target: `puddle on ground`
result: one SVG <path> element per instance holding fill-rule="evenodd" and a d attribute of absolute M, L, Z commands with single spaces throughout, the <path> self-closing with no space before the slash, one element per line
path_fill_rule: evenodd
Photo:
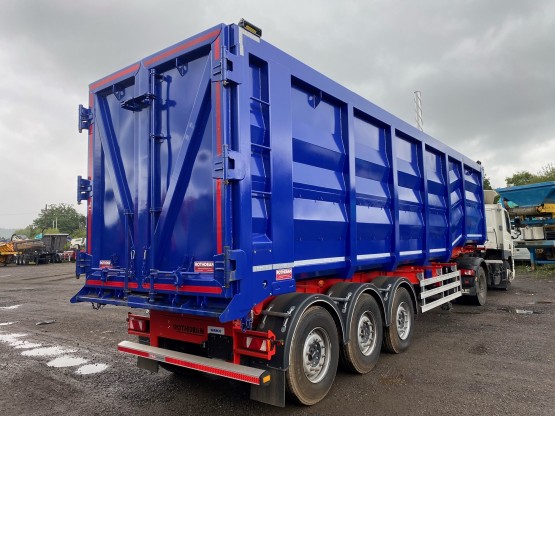
<path fill-rule="evenodd" d="M 87 359 L 81 358 L 79 357 L 63 356 L 55 359 L 47 363 L 47 366 L 57 368 L 62 368 L 74 366 L 78 366 L 88 362 Z"/>
<path fill-rule="evenodd" d="M 12 306 L 0 307 L 0 310 L 12 310 L 16 309 L 20 307 L 20 305 L 14 305 Z"/>
<path fill-rule="evenodd" d="M 24 340 L 15 340 L 17 341 L 10 342 L 10 346 L 14 347 L 15 348 L 20 348 L 25 344 L 28 342 Z"/>
<path fill-rule="evenodd" d="M 498 309 L 497 310 L 514 314 L 524 315 L 537 314 L 543 314 L 543 312 L 535 310 L 528 310 L 510 307 L 498 307 Z"/>
<path fill-rule="evenodd" d="M 1 324 L 0 322 L 0 326 L 6 326 L 11 325 L 15 322 L 2 322 Z"/>
<path fill-rule="evenodd" d="M 80 368 L 74 373 L 83 375 L 88 374 L 98 373 L 103 371 L 107 369 L 109 367 L 105 364 L 99 364 L 101 363 L 97 364 L 91 364 L 80 367 Z"/>
<path fill-rule="evenodd" d="M 13 347 L 17 349 L 33 349 L 39 347 L 43 346 L 42 345 L 41 343 L 34 343 L 27 341 L 19 341 L 15 344 L 12 344 Z"/>
<path fill-rule="evenodd" d="M 24 333 L 14 333 L 12 334 L 0 334 L 0 341 L 9 345 L 19 344 L 23 343 L 22 342 L 20 338 L 22 337 L 26 337 L 28 335 Z"/>
<path fill-rule="evenodd" d="M 36 348 L 31 350 L 23 351 L 21 354 L 24 356 L 53 356 L 76 352 L 76 349 L 68 349 L 57 346 L 52 347 Z"/>

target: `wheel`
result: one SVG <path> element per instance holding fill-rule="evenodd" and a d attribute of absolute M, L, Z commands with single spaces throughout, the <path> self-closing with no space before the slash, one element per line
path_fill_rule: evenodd
<path fill-rule="evenodd" d="M 410 345 L 413 333 L 414 323 L 414 308 L 410 294 L 405 288 L 400 287 L 396 290 L 392 305 L 392 320 L 391 325 L 384 330 L 383 346 L 387 352 L 397 354 L 406 350 Z"/>
<path fill-rule="evenodd" d="M 476 272 L 475 278 L 475 282 L 476 294 L 469 296 L 470 302 L 475 305 L 482 306 L 486 303 L 487 293 L 487 278 L 484 270 L 480 265 Z"/>
<path fill-rule="evenodd" d="M 507 278 L 503 281 L 503 285 L 499 288 L 501 289 L 507 291 L 514 279 L 514 274 L 513 269 L 512 262 L 509 258 L 509 261 L 503 261 L 503 271 L 506 277 Z"/>
<path fill-rule="evenodd" d="M 380 355 L 383 336 L 383 322 L 381 312 L 377 302 L 371 295 L 362 294 L 356 302 L 349 325 L 349 343 L 343 346 L 342 353 L 342 361 L 351 372 L 365 374 L 371 371 L 375 366 Z"/>
<path fill-rule="evenodd" d="M 303 405 L 312 405 L 322 400 L 328 393 L 336 376 L 339 356 L 339 340 L 336 325 L 331 315 L 323 307 L 310 307 L 302 316 L 296 327 L 290 349 L 289 368 L 286 375 L 288 389 L 292 396 Z"/>

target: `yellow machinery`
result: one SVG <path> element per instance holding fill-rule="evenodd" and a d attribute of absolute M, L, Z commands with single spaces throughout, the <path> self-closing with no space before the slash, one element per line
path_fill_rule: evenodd
<path fill-rule="evenodd" d="M 516 236 L 514 244 L 515 248 L 525 248 L 529 250 L 532 269 L 541 264 L 555 264 L 555 181 L 546 182 L 500 189 L 495 190 L 500 196 L 512 219 Z"/>
<path fill-rule="evenodd" d="M 16 256 L 16 252 L 14 251 L 14 247 L 12 242 L 0 242 L 0 265 L 6 266 L 8 263 L 12 262 L 15 256 Z"/>

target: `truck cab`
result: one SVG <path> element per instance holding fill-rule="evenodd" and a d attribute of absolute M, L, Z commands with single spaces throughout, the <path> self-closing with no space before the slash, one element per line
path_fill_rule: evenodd
<path fill-rule="evenodd" d="M 486 213 L 487 239 L 484 245 L 485 262 L 488 266 L 488 286 L 490 287 L 506 289 L 514 277 L 514 247 L 510 220 L 508 212 L 499 204 L 486 204 Z"/>
<path fill-rule="evenodd" d="M 457 258 L 457 266 L 461 273 L 462 293 L 472 304 L 485 305 L 488 288 L 507 290 L 515 275 L 514 258 L 514 241 L 511 232 L 511 224 L 508 212 L 502 205 L 493 203 L 493 199 L 485 195 L 486 200 L 485 209 L 487 238 L 483 245 L 478 245 L 474 248 L 463 253 Z"/>

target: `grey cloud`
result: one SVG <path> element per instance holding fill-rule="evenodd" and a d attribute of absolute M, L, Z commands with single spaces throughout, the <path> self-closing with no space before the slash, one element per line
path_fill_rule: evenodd
<path fill-rule="evenodd" d="M 75 202 L 75 176 L 86 172 L 86 138 L 76 132 L 76 106 L 87 101 L 89 83 L 150 54 L 220 22 L 233 22 L 245 17 L 263 28 L 263 38 L 403 119 L 414 122 L 413 90 L 422 90 L 425 131 L 482 163 L 495 186 L 504 186 L 504 177 L 519 169 L 537 170 L 541 165 L 555 161 L 555 110 L 553 103 L 555 84 L 552 61 L 555 50 L 555 5 L 549 0 L 512 1 L 492 0 L 433 0 L 261 1 L 197 1 L 133 2 L 49 0 L 3 0 L 0 7 L 0 62 L 4 71 L 0 87 L 0 190 L 4 201 L 0 207 L 0 227 L 25 226 L 46 202 Z"/>

